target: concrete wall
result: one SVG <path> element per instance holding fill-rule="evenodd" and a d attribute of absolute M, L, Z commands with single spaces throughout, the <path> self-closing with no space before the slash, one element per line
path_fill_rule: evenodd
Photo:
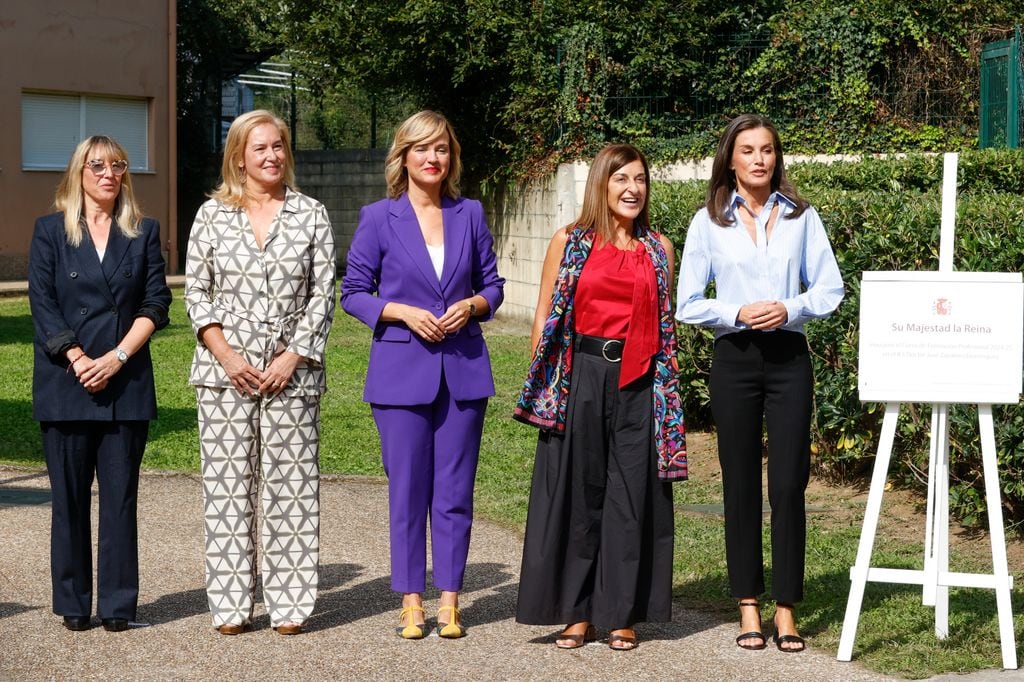
<path fill-rule="evenodd" d="M 578 214 L 589 165 L 582 163 L 561 165 L 556 174 L 533 183 L 493 191 L 483 198 L 499 259 L 499 271 L 507 280 L 502 315 L 532 319 L 537 297 L 537 281 L 550 236 L 557 227 L 568 223 Z M 327 209 L 337 240 L 339 272 L 343 272 L 349 246 L 358 222 L 359 208 L 385 197 L 386 189 L 383 168 L 387 150 L 296 151 L 296 182 L 302 192 L 322 202 Z"/>
<path fill-rule="evenodd" d="M 506 279 L 505 298 L 500 314 L 507 317 L 532 320 L 537 301 L 537 290 L 541 269 L 549 241 L 554 231 L 572 221 L 577 215 L 581 204 L 589 165 L 584 163 L 561 164 L 555 174 L 529 183 L 495 188 L 482 198 L 487 210 L 488 222 L 495 240 L 499 273 Z"/>
<path fill-rule="evenodd" d="M 146 214 L 155 217 L 161 224 L 166 249 L 176 255 L 175 174 L 175 0 L 2 0 L 0 6 L 0 141 L 0 279 L 21 279 L 26 276 L 28 252 L 35 218 L 50 212 L 61 171 L 22 170 L 21 94 L 26 91 L 105 96 L 144 97 L 149 101 L 149 172 L 132 171 L 133 184 Z"/>
<path fill-rule="evenodd" d="M 387 153 L 386 149 L 363 150 L 299 151 L 295 153 L 296 169 L 296 181 L 300 191 L 320 201 L 326 207 L 336 236 L 339 272 L 343 271 L 348 249 L 358 223 L 359 208 L 385 197 L 384 160 Z"/>
<path fill-rule="evenodd" d="M 505 300 L 499 314 L 505 317 L 531 321 L 536 307 L 540 274 L 548 243 L 555 230 L 568 224 L 579 215 L 590 164 L 577 162 L 559 166 L 557 172 L 545 178 L 513 186 L 492 187 L 481 197 L 487 212 L 488 223 L 495 241 L 499 273 L 506 278 Z M 301 151 L 296 154 L 297 183 L 303 192 L 321 201 L 327 208 L 338 242 L 339 271 L 343 271 L 348 248 L 357 225 L 359 207 L 385 197 L 386 186 L 382 170 L 387 150 L 344 150 L 340 151 Z M 712 159 L 673 164 L 651 169 L 653 179 L 661 181 L 707 180 L 710 176 Z M 787 162 L 856 160 L 860 157 L 818 156 L 814 157 L 790 157 Z"/>
<path fill-rule="evenodd" d="M 555 230 L 566 225 L 577 217 L 581 208 L 589 164 L 578 162 L 560 166 L 554 175 L 527 184 L 496 189 L 484 197 L 490 227 L 494 236 L 500 274 L 506 278 L 505 300 L 499 314 L 532 322 L 537 301 L 540 274 L 547 246 Z M 708 158 L 699 161 L 675 163 L 651 169 L 652 178 L 659 181 L 708 180 L 711 174 L 712 159 Z M 854 161 L 862 157 L 821 155 L 812 157 L 788 157 L 787 164 L 811 161 L 819 162 Z"/>

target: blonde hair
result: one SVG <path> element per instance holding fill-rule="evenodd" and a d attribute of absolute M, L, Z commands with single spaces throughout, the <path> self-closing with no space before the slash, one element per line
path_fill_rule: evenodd
<path fill-rule="evenodd" d="M 74 150 L 56 191 L 54 202 L 56 209 L 63 212 L 66 238 L 69 245 L 76 247 L 80 245 L 83 237 L 84 207 L 84 195 L 82 179 L 87 161 L 98 158 L 108 162 L 122 160 L 129 161 L 126 151 L 115 139 L 103 135 L 93 135 L 81 141 Z M 130 172 L 128 168 L 120 178 L 120 189 L 115 201 L 113 216 L 114 222 L 125 237 L 134 238 L 140 234 L 139 226 L 144 216 L 133 192 Z"/>
<path fill-rule="evenodd" d="M 450 123 L 442 114 L 428 110 L 423 110 L 406 119 L 399 127 L 385 161 L 385 176 L 387 184 L 387 193 L 390 198 L 396 198 L 408 189 L 408 175 L 404 163 L 407 152 L 414 145 L 432 140 L 446 134 L 449 140 L 450 164 L 442 189 L 442 194 L 454 199 L 460 195 L 459 184 L 462 171 L 461 148 Z"/>
<path fill-rule="evenodd" d="M 265 124 L 274 125 L 280 133 L 284 151 L 284 161 L 283 176 L 284 184 L 294 190 L 296 189 L 293 158 L 289 131 L 284 121 L 267 110 L 260 109 L 248 112 L 239 116 L 232 122 L 227 135 L 222 159 L 221 182 L 215 190 L 208 196 L 234 208 L 240 208 L 244 206 L 246 196 L 245 187 L 245 169 L 238 164 L 244 163 L 244 153 L 249 134 L 256 128 Z"/>
<path fill-rule="evenodd" d="M 639 160 L 642 164 L 649 186 L 650 173 L 646 157 L 635 147 L 628 144 L 607 144 L 597 155 L 592 163 L 586 182 L 582 207 L 580 215 L 566 230 L 570 230 L 575 226 L 583 226 L 593 230 L 606 243 L 613 241 L 615 236 L 613 215 L 608 203 L 608 184 L 612 175 L 627 164 Z M 650 198 L 648 189 L 641 212 L 634 221 L 633 236 L 639 236 L 650 226 L 648 209 Z"/>

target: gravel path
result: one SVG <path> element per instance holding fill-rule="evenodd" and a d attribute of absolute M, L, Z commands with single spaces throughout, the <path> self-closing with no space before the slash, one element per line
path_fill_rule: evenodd
<path fill-rule="evenodd" d="M 451 642 L 433 635 L 420 642 L 403 641 L 394 634 L 398 598 L 389 591 L 385 486 L 372 479 L 324 479 L 322 486 L 322 557 L 320 596 L 306 635 L 286 638 L 273 632 L 260 603 L 252 631 L 236 637 L 221 636 L 212 629 L 203 590 L 201 491 L 197 476 L 144 474 L 140 492 L 140 554 L 142 573 L 139 619 L 147 624 L 122 633 L 107 633 L 98 625 L 86 633 L 70 633 L 51 612 L 48 573 L 48 484 L 44 471 L 0 467 L 0 679 L 348 679 L 415 680 L 427 678 L 480 680 L 577 679 L 640 680 L 890 680 L 866 670 L 857 663 L 840 663 L 827 653 L 811 650 L 800 656 L 782 654 L 773 648 L 758 652 L 742 652 L 733 643 L 735 624 L 719 622 L 714 615 L 676 607 L 673 623 L 639 626 L 641 645 L 635 652 L 615 652 L 599 642 L 574 651 L 559 651 L 552 645 L 557 628 L 517 625 L 513 619 L 521 544 L 518 534 L 481 520 L 476 522 L 462 603 L 468 637 Z M 436 593 L 428 595 L 428 615 L 436 609 Z M 1009 679 L 1008 674 L 994 673 L 992 679 Z"/>

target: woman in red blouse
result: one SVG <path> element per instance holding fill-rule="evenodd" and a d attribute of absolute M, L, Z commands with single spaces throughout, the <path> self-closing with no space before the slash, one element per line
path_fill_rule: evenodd
<path fill-rule="evenodd" d="M 571 650 L 597 638 L 597 627 L 609 631 L 608 646 L 619 651 L 636 648 L 635 622 L 669 620 L 671 616 L 671 584 L 673 541 L 672 495 L 668 480 L 685 478 L 685 449 L 674 367 L 674 332 L 668 298 L 673 274 L 674 250 L 668 239 L 650 230 L 648 215 L 648 166 L 641 152 L 628 144 L 607 145 L 595 159 L 588 177 L 581 217 L 553 235 L 546 254 L 531 341 L 536 353 L 530 375 L 547 373 L 547 377 L 572 376 L 567 396 L 543 391 L 521 399 L 516 417 L 547 428 L 540 433 L 530 498 L 516 620 L 530 624 L 568 624 L 555 641 L 558 647 Z M 563 400 L 556 425 L 530 418 L 537 403 Z M 666 427 L 671 430 L 672 468 L 659 462 Z M 559 348 L 557 338 L 571 329 L 571 348 Z M 669 324 L 661 325 L 662 311 L 667 311 Z M 535 377 L 528 377 L 526 395 Z"/>

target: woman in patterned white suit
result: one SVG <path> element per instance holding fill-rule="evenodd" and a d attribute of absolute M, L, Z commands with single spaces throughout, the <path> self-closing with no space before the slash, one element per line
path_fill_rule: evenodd
<path fill-rule="evenodd" d="M 215 626 L 222 635 L 240 634 L 252 621 L 256 566 L 255 517 L 257 477 L 261 477 L 263 595 L 272 626 L 279 634 L 299 634 L 314 608 L 318 581 L 319 547 L 319 405 L 325 386 L 324 352 L 333 317 L 336 255 L 333 232 L 324 206 L 294 189 L 294 166 L 286 124 L 268 111 L 257 110 L 238 117 L 229 128 L 222 165 L 222 182 L 198 212 L 189 238 L 185 300 L 197 342 L 190 378 L 197 391 L 204 498 L 207 595 Z"/>

